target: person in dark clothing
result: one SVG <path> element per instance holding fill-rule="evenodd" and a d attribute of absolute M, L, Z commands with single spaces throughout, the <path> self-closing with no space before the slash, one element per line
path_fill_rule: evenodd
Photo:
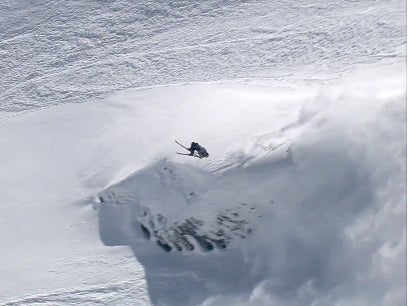
<path fill-rule="evenodd" d="M 196 142 L 192 142 L 190 148 L 187 148 L 190 152 L 191 157 L 193 154 L 194 156 L 194 152 L 197 151 L 198 157 L 201 158 L 208 157 L 209 155 L 205 148 L 201 146 L 197 143 Z"/>

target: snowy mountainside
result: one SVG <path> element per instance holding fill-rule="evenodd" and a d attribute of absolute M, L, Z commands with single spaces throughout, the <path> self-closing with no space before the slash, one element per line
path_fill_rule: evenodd
<path fill-rule="evenodd" d="M 20 1 L 3 0 L 0 4 L 0 149 L 0 305 L 162 305 L 241 306 L 354 305 L 371 306 L 406 305 L 406 2 L 398 0 L 239 0 L 170 1 L 90 0 Z M 176 155 L 175 138 L 186 145 L 195 140 L 206 147 L 211 157 L 202 160 Z"/>
<path fill-rule="evenodd" d="M 399 0 L 361 1 L 338 0 L 264 1 L 226 1 L 222 0 L 188 1 L 151 0 L 139 1 L 122 0 L 110 1 L 88 1 L 60 0 L 48 2 L 38 1 L 18 2 L 7 0 L 0 3 L 0 111 L 5 112 L 23 111 L 65 103 L 89 101 L 109 96 L 113 92 L 130 88 L 199 81 L 260 78 L 275 79 L 301 72 L 308 78 L 314 78 L 319 74 L 325 75 L 333 71 L 340 73 L 351 67 L 366 63 L 374 63 L 383 58 L 402 60 L 405 55 L 406 31 L 402 21 L 405 17 L 405 3 Z"/>
<path fill-rule="evenodd" d="M 265 131 L 263 124 L 253 125 L 254 118 L 274 130 L 296 119 L 299 103 L 310 95 L 309 91 L 289 84 L 284 88 L 261 85 L 229 82 L 167 86 L 123 92 L 103 101 L 61 105 L 57 107 L 21 114 L 0 122 L 0 133 L 2 169 L 0 183 L 2 187 L 0 213 L 2 220 L 0 230 L 4 244 L 10 246 L 1 252 L 0 281 L 2 288 L 0 303 L 15 305 L 34 303 L 57 303 L 69 305 L 76 302 L 83 303 L 136 304 L 150 304 L 144 269 L 126 247 L 107 247 L 100 241 L 98 233 L 98 211 L 93 210 L 93 198 L 102 190 L 121 181 L 135 171 L 145 169 L 166 158 L 171 162 L 202 166 L 198 172 L 187 166 L 184 174 L 195 179 L 185 187 L 187 192 L 203 193 L 214 172 L 223 165 L 222 159 L 229 160 L 229 165 L 240 160 L 228 158 L 246 141 Z M 211 151 L 211 160 L 192 160 L 188 157 L 176 155 L 176 138 L 183 142 L 191 139 L 192 135 Z M 126 241 L 118 242 L 119 238 L 133 236 L 133 231 L 122 236 L 113 232 L 103 242 L 126 245 Z M 107 218 L 118 224 L 114 210 L 110 210 Z M 221 134 L 219 127 L 226 124 Z M 249 104 L 257 107 L 248 109 Z"/>
<path fill-rule="evenodd" d="M 1 304 L 14 305 L 35 303 L 71 305 L 77 303 L 87 304 L 224 305 L 326 305 L 330 304 L 405 305 L 406 203 L 406 108 L 405 69 L 387 60 L 381 65 L 358 69 L 323 85 L 310 80 L 289 80 L 187 84 L 124 91 L 102 101 L 64 105 L 16 116 L 0 123 L 1 159 L 5 161 L 0 178 L 1 217 L 0 232 L 6 248 L 0 254 Z M 198 159 L 174 154 L 179 148 L 174 139 L 186 144 L 194 140 L 205 146 L 211 155 L 208 159 Z"/>
<path fill-rule="evenodd" d="M 299 115 L 296 119 L 283 121 L 278 128 L 262 134 L 255 132 L 243 146 L 221 156 L 209 154 L 216 162 L 179 157 L 154 160 L 99 193 L 99 220 L 101 240 L 108 245 L 129 245 L 138 261 L 144 266 L 150 299 L 156 305 L 269 305 L 273 304 L 284 305 L 314 304 L 318 305 L 356 303 L 372 305 L 404 304 L 404 273 L 399 271 L 406 248 L 404 224 L 406 193 L 404 183 L 406 162 L 404 101 L 406 95 L 400 73 L 387 75 L 377 80 L 355 82 L 362 76 L 379 70 L 374 69 L 318 90 L 317 95 L 306 95 L 308 102 L 299 105 Z M 258 125 L 256 130 L 266 131 L 272 117 L 252 117 L 242 108 L 241 116 Z M 209 148 L 214 147 L 218 139 L 206 139 Z M 372 256 L 373 261 L 362 265 L 366 257 Z M 200 125 L 199 129 L 213 129 L 213 126 Z M 354 274 L 364 275 L 364 279 L 355 279 Z M 375 294 L 370 290 L 374 287 L 378 288 Z M 367 236 L 370 228 L 375 232 Z M 270 105 L 267 98 L 262 102 Z M 379 146 L 386 141 L 388 146 Z"/>

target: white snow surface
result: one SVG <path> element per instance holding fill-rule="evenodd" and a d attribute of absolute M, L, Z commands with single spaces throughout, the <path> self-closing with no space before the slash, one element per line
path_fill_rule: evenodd
<path fill-rule="evenodd" d="M 0 111 L 11 112 L 51 106 L 69 102 L 81 102 L 108 96 L 114 91 L 131 88 L 184 82 L 263 78 L 274 79 L 301 71 L 309 78 L 316 78 L 317 74 L 326 74 L 328 70 L 342 71 L 347 68 L 365 63 L 374 63 L 383 58 L 404 60 L 406 43 L 405 2 L 398 0 L 298 0 L 259 0 L 255 1 L 241 0 L 170 1 L 166 0 L 102 0 L 86 1 L 66 0 L 44 1 L 24 1 L 2 0 L 0 6 Z"/>
<path fill-rule="evenodd" d="M 405 171 L 406 167 L 405 98 L 403 71 L 390 73 L 382 67 L 383 78 L 360 81 L 379 71 L 373 70 L 348 77 L 336 84 L 306 92 L 295 89 L 280 91 L 270 87 L 219 85 L 192 86 L 178 93 L 179 87 L 145 91 L 132 96 L 135 101 L 143 97 L 155 102 L 148 107 L 158 120 L 154 120 L 143 111 L 143 118 L 148 118 L 160 133 L 145 131 L 146 137 L 157 145 L 157 158 L 134 166 L 137 170 L 100 193 L 100 230 L 102 241 L 108 245 L 129 245 L 136 257 L 144 266 L 150 298 L 157 305 L 326 305 L 401 305 L 405 304 L 406 204 Z M 186 123 L 200 142 L 205 143 L 210 153 L 210 160 L 199 160 L 172 155 L 174 128 L 184 141 L 185 137 L 171 121 Z M 193 98 L 195 94 L 194 104 L 200 111 L 196 117 L 182 110 Z M 135 108 L 140 115 L 140 105 L 136 102 L 126 111 L 131 115 Z M 172 95 L 164 93 L 175 90 L 178 103 L 172 104 Z M 166 96 L 166 103 L 154 99 L 157 92 L 159 97 Z M 129 123 L 133 132 L 141 123 Z M 164 133 L 169 142 L 161 142 Z M 202 88 L 212 94 L 206 95 L 201 92 Z"/>
<path fill-rule="evenodd" d="M 0 305 L 316 305 L 406 305 L 406 5 L 400 1 L 220 1 L 102 1 L 3 1 L 0 5 L 0 242 Z M 174 154 L 186 151 L 174 142 L 175 138 L 186 145 L 197 140 L 211 155 L 205 160 Z"/>
<path fill-rule="evenodd" d="M 247 305 L 350 304 L 373 305 L 402 305 L 405 301 L 405 225 L 406 200 L 405 171 L 406 166 L 404 70 L 381 67 L 357 73 L 326 86 L 304 86 L 292 84 L 286 88 L 262 84 L 202 84 L 165 87 L 128 91 L 97 103 L 71 104 L 14 117 L 1 123 L 2 159 L 7 161 L 2 168 L 2 242 L 7 246 L 2 253 L 2 300 L 8 304 L 54 303 L 61 304 L 147 304 L 149 299 L 157 305 Z M 217 239 L 216 232 L 222 229 L 226 247 L 207 250 L 189 233 L 185 234 L 195 249 L 175 249 L 174 228 L 192 217 L 198 225 L 196 235 Z M 210 158 L 203 160 L 176 155 L 175 150 L 182 150 L 172 139 L 188 142 L 192 136 L 209 150 Z M 145 288 L 142 269 L 122 245 L 129 245 L 135 257 L 143 266 L 147 283 Z M 167 253 L 156 244 L 158 237 L 173 248 Z M 362 82 L 380 69 L 383 77 Z M 151 231 L 150 241 L 143 233 L 141 223 Z M 116 248 L 106 248 L 98 241 L 97 222 L 102 243 Z M 217 222 L 219 215 L 228 216 L 230 221 Z M 94 199 L 98 192 L 103 202 Z"/>

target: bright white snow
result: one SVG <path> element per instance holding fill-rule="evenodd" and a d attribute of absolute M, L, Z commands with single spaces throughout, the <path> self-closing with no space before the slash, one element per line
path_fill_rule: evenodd
<path fill-rule="evenodd" d="M 163 87 L 126 92 L 99 103 L 69 105 L 15 117 L 2 123 L 1 138 L 4 143 L 0 158 L 11 161 L 3 165 L 1 178 L 4 221 L 0 224 L 4 244 L 10 246 L 2 252 L 4 290 L 6 301 L 74 303 L 72 302 L 122 301 L 130 303 L 147 299 L 140 286 L 140 269 L 125 250 L 105 249 L 97 240 L 95 206 L 99 211 L 99 229 L 102 240 L 106 245 L 130 245 L 136 258 L 144 265 L 149 293 L 154 302 L 176 304 L 203 302 L 207 305 L 231 303 L 278 304 L 300 304 L 354 303 L 386 305 L 391 301 L 400 304 L 404 302 L 405 206 L 405 104 L 405 90 L 400 70 L 381 67 L 362 74 L 354 74 L 326 87 L 307 87 L 293 83 L 285 89 L 253 84 L 203 84 Z M 171 238 L 171 227 L 192 217 L 200 221 L 199 235 L 214 238 L 214 232 L 222 229 L 227 247 L 208 251 L 195 239 L 190 239 L 195 250 L 176 251 Z M 172 140 L 177 136 L 182 141 L 197 140 L 209 149 L 210 159 L 202 160 L 176 155 L 174 151 L 181 150 Z M 154 237 L 147 241 L 140 224 L 156 231 L 173 249 L 168 253 L 158 246 Z M 166 219 L 165 225 L 149 226 L 149 220 L 156 220 L 159 214 Z M 377 80 L 360 81 L 379 70 L 385 75 Z M 106 201 L 98 204 L 95 194 L 116 183 L 100 194 Z M 233 221 L 216 222 L 221 213 Z M 67 272 L 77 266 L 75 275 Z M 17 266 L 21 274 L 13 273 Z"/>
<path fill-rule="evenodd" d="M 309 78 L 315 78 L 319 74 L 326 75 L 328 71 L 343 71 L 363 63 L 374 63 L 383 58 L 405 59 L 406 32 L 404 20 L 406 13 L 404 1 L 396 0 L 296 0 L 258 0 L 254 1 L 238 0 L 234 1 L 216 0 L 192 1 L 146 0 L 142 1 L 120 0 L 77 1 L 73 0 L 35 1 L 23 1 L 3 0 L 0 6 L 0 111 L 19 111 L 71 102 L 79 102 L 108 96 L 114 91 L 136 87 L 185 82 L 239 79 L 280 78 L 301 71 Z"/>
<path fill-rule="evenodd" d="M 210 98 L 208 108 L 202 109 L 197 122 L 192 128 L 196 135 L 211 130 L 224 113 L 228 129 L 211 132 L 214 137 L 205 140 L 206 147 L 215 149 L 210 161 L 206 162 L 171 156 L 171 149 L 164 160 L 154 160 L 117 184 L 100 193 L 100 228 L 102 240 L 108 245 L 129 245 L 145 269 L 149 292 L 153 302 L 159 305 L 193 305 L 202 302 L 206 305 L 246 304 L 261 305 L 325 305 L 329 304 L 402 305 L 405 300 L 405 254 L 406 250 L 405 213 L 406 194 L 405 181 L 405 92 L 402 71 L 390 73 L 382 67 L 383 77 L 366 82 L 361 79 L 380 70 L 374 69 L 347 77 L 338 84 L 316 89 L 313 96 L 298 91 L 298 100 L 287 115 L 279 106 L 290 105 L 292 95 L 251 93 L 255 103 L 247 101 L 247 108 L 240 107 L 247 96 L 241 93 L 235 109 L 224 94 L 215 87 L 210 92 L 220 95 L 217 112 L 213 117 Z M 222 149 L 234 147 L 228 143 L 235 131 L 250 121 L 252 130 L 244 129 L 232 141 L 246 145 L 229 152 Z M 250 111 L 256 102 L 261 104 L 253 109 L 264 109 L 260 114 Z M 175 116 L 179 122 L 189 123 L 189 117 Z M 162 120 L 171 120 L 159 113 L 154 109 L 153 114 Z M 234 113 L 235 123 L 228 121 L 230 110 Z M 298 111 L 299 115 L 295 120 L 288 115 Z M 194 105 L 198 106 L 202 98 L 199 94 Z M 168 97 L 167 102 L 171 104 L 170 94 L 158 94 Z M 224 136 L 225 146 L 217 142 Z M 138 101 L 140 94 L 134 94 L 133 99 Z M 180 92 L 176 98 L 186 100 Z M 162 139 L 171 139 L 172 133 Z M 208 121 L 200 120 L 202 114 Z M 137 108 L 137 102 L 130 108 Z"/>
<path fill-rule="evenodd" d="M 0 260 L 0 305 L 151 305 L 406 305 L 406 284 L 406 55 L 405 4 L 400 1 L 214 1 L 116 1 L 76 1 L 26 2 L 4 1 L 0 6 Z M 205 146 L 211 157 L 201 160 L 174 154 L 184 149 L 174 144 L 174 138 L 187 145 L 194 140 Z"/>

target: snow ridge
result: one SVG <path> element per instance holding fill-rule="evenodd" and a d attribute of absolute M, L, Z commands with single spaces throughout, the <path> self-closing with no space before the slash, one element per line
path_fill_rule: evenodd
<path fill-rule="evenodd" d="M 124 206 L 123 214 L 132 216 L 131 224 L 134 235 L 131 239 L 140 239 L 140 233 L 147 240 L 152 240 L 167 253 L 173 250 L 182 251 L 192 251 L 196 250 L 209 251 L 216 249 L 226 249 L 233 239 L 240 238 L 245 238 L 252 232 L 251 224 L 256 213 L 256 208 L 246 203 L 225 204 L 217 205 L 217 210 L 207 217 L 205 208 L 200 210 L 200 205 L 205 205 L 206 192 L 216 183 L 217 177 L 209 174 L 202 178 L 203 173 L 189 166 L 170 162 L 163 160 L 143 171 L 132 176 L 115 186 L 110 187 L 98 195 L 102 211 L 110 209 L 106 206 Z M 156 195 L 155 205 L 151 205 L 151 201 L 143 202 L 144 196 L 137 193 L 141 188 L 150 189 L 149 193 Z M 100 224 L 102 233 L 110 233 L 112 229 L 106 228 L 103 217 Z M 198 176 L 205 185 L 193 186 Z M 102 234 L 102 240 L 109 244 L 113 244 L 109 239 Z M 169 213 L 169 209 L 176 211 L 177 217 Z M 126 236 L 129 229 L 125 229 L 121 236 Z M 152 178 L 160 178 L 157 182 L 148 179 Z M 125 238 L 115 237 L 121 241 Z M 157 189 L 151 187 L 157 184 Z M 122 189 L 125 183 L 126 190 Z M 138 184 L 137 188 L 133 187 Z"/>

